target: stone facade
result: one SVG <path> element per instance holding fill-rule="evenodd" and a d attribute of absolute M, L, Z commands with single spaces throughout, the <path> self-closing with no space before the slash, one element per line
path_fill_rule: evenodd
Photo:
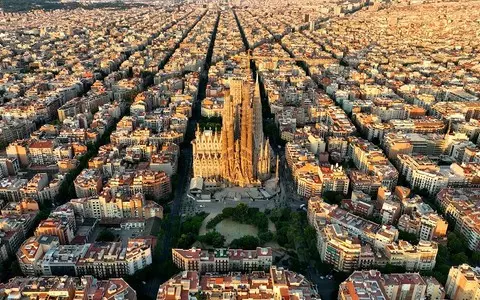
<path fill-rule="evenodd" d="M 264 137 L 262 121 L 262 112 L 259 85 L 245 79 L 231 79 L 230 91 L 226 93 L 222 119 L 222 128 L 220 133 L 210 130 L 203 130 L 197 129 L 196 138 L 193 142 L 194 176 L 221 182 L 229 186 L 257 186 L 270 177 L 271 150 L 268 140 Z"/>

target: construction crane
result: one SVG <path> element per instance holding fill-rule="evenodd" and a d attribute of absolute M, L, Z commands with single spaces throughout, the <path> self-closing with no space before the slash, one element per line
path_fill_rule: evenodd
<path fill-rule="evenodd" d="M 334 62 L 337 60 L 331 57 L 311 58 L 286 57 L 280 56 L 271 56 L 255 55 L 251 55 L 252 50 L 250 49 L 249 49 L 246 56 L 240 55 L 233 56 L 236 58 L 245 59 L 249 60 L 247 61 L 254 60 L 270 60 L 275 62 L 280 60 L 281 61 L 286 61 L 305 62 L 311 64 L 326 64 Z"/>

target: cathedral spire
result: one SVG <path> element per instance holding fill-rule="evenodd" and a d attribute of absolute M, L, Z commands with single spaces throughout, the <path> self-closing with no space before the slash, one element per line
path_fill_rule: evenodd
<path fill-rule="evenodd" d="M 255 84 L 254 95 L 256 97 L 260 97 L 260 93 L 259 78 L 258 73 L 257 71 L 256 76 Z"/>
<path fill-rule="evenodd" d="M 279 175 L 279 155 L 277 155 L 276 160 L 276 172 L 275 177 L 278 181 Z"/>

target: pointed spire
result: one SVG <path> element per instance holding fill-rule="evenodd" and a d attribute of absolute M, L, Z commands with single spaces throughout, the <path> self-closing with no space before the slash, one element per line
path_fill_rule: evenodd
<path fill-rule="evenodd" d="M 278 181 L 279 177 L 279 155 L 277 155 L 276 162 L 276 172 L 275 177 Z"/>
<path fill-rule="evenodd" d="M 255 83 L 254 96 L 256 96 L 260 97 L 260 93 L 259 78 L 258 73 L 257 71 Z"/>

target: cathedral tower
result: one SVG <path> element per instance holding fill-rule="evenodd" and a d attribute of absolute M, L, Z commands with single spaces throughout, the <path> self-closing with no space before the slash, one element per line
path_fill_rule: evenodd
<path fill-rule="evenodd" d="M 271 150 L 268 142 L 265 138 L 263 133 L 261 100 L 258 77 L 256 83 L 242 78 L 230 79 L 230 91 L 225 94 L 224 107 L 222 117 L 222 127 L 220 137 L 211 132 L 197 133 L 196 140 L 192 142 L 194 146 L 194 160 L 203 160 L 203 162 L 194 162 L 194 175 L 203 177 L 220 172 L 221 180 L 228 185 L 243 186 L 257 186 L 270 177 L 270 164 Z M 212 149 L 212 151 L 203 150 L 200 156 L 200 149 Z M 211 144 L 206 146 L 200 146 L 200 144 Z M 208 134 L 208 138 L 203 136 Z"/>

